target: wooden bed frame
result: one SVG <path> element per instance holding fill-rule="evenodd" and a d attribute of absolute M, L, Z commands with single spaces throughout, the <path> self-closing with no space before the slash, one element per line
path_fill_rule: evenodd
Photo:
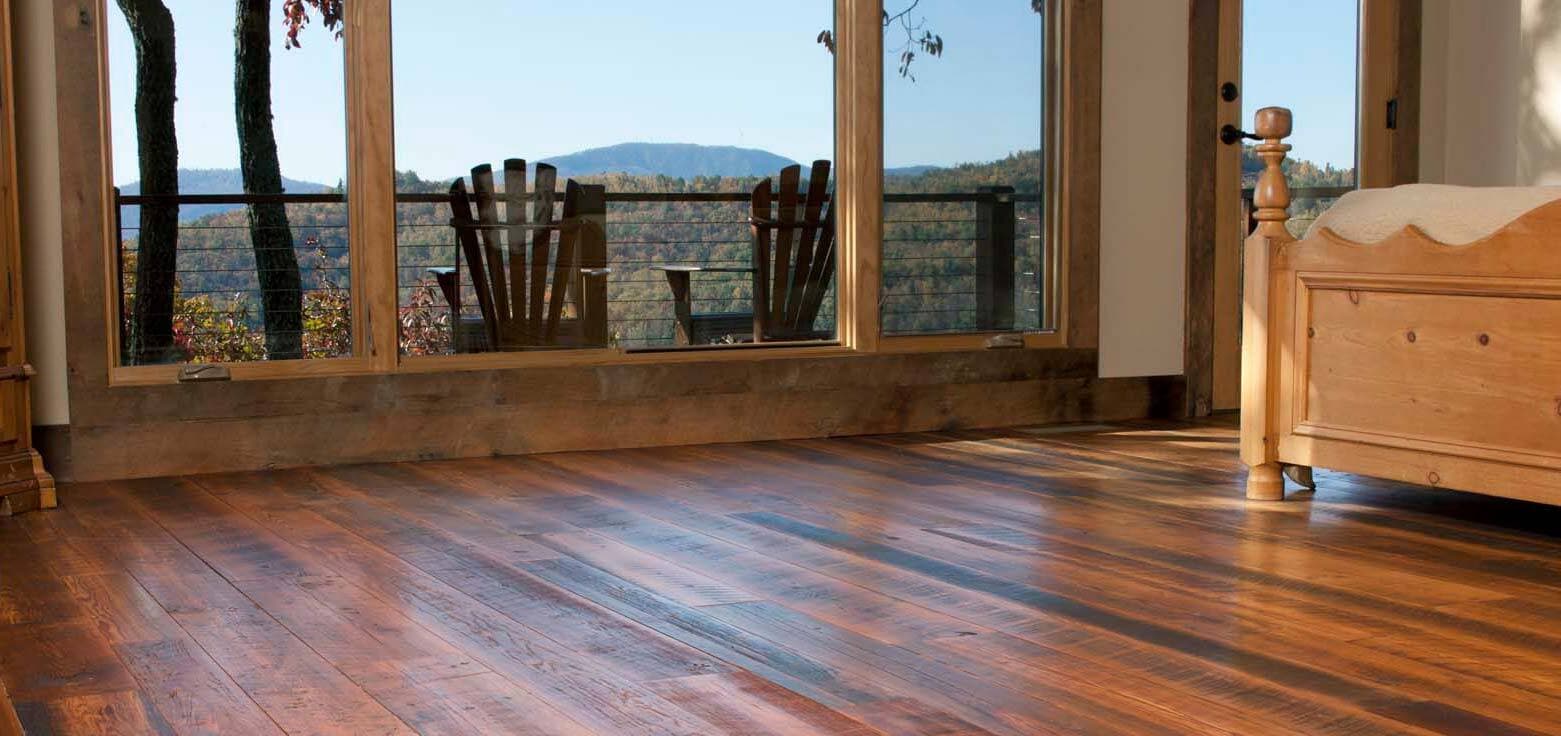
<path fill-rule="evenodd" d="M 1561 505 L 1561 200 L 1540 206 L 1481 240 L 1463 246 L 1440 243 L 1412 225 L 1375 244 L 1354 243 L 1325 228 L 1297 241 L 1286 229 L 1289 192 L 1280 167 L 1290 146 L 1281 141 L 1291 133 L 1291 113 L 1279 107 L 1256 113 L 1257 154 L 1266 164 L 1255 190 L 1257 229 L 1245 242 L 1241 428 L 1241 458 L 1250 468 L 1246 491 L 1249 499 L 1278 500 L 1284 498 L 1284 468 L 1290 465 L 1292 478 L 1309 485 L 1313 466 L 1413 483 Z"/>

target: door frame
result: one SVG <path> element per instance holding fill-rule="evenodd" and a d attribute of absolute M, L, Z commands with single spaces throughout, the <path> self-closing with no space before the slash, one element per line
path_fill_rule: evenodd
<path fill-rule="evenodd" d="M 1220 195 L 1240 188 L 1240 148 L 1219 143 L 1218 129 L 1228 123 L 1244 129 L 1250 123 L 1241 119 L 1242 0 L 1189 0 L 1188 72 L 1186 325 L 1184 369 L 1187 384 L 1185 414 L 1195 418 L 1240 406 L 1240 252 L 1246 228 L 1238 197 Z M 1422 0 L 1360 0 L 1357 112 L 1357 182 L 1368 188 L 1418 181 Z M 1228 81 L 1237 85 L 1238 96 L 1229 102 L 1221 98 L 1221 86 Z M 1395 128 L 1388 128 L 1388 105 L 1395 105 Z"/>

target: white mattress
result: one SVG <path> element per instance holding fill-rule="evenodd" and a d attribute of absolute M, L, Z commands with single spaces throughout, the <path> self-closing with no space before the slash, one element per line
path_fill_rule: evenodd
<path fill-rule="evenodd" d="M 1427 184 L 1411 184 L 1391 188 L 1358 190 L 1345 195 L 1313 222 L 1307 235 L 1326 227 L 1345 239 L 1361 243 L 1372 243 L 1383 240 L 1411 224 L 1437 241 L 1453 245 L 1467 244 L 1486 237 L 1531 210 L 1561 198 L 1561 186 L 1539 187 L 1469 187 Z"/>

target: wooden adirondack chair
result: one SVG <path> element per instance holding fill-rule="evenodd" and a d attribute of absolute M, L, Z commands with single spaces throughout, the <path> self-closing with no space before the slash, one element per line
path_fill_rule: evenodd
<path fill-rule="evenodd" d="M 750 223 L 752 229 L 754 266 L 750 268 L 661 265 L 673 294 L 678 345 L 702 344 L 727 336 L 755 342 L 827 339 L 835 334 L 832 329 L 817 330 L 815 324 L 836 268 L 833 199 L 827 192 L 831 163 L 825 159 L 813 162 L 806 193 L 800 192 L 800 165 L 792 165 L 781 170 L 779 192 L 768 177 L 752 192 Z M 752 273 L 754 311 L 695 314 L 692 309 L 692 274 L 727 272 Z"/>
<path fill-rule="evenodd" d="M 536 164 L 534 192 L 527 194 L 526 161 L 512 158 L 504 163 L 504 193 L 495 193 L 493 168 L 487 164 L 471 169 L 476 208 L 475 216 L 465 182 L 458 179 L 450 186 L 451 223 L 458 240 L 457 267 L 432 270 L 455 316 L 461 314 L 462 291 L 460 261 L 464 259 L 481 314 L 480 329 L 470 318 L 451 320 L 457 352 L 606 346 L 608 341 L 605 224 L 605 189 L 599 185 L 581 185 L 571 179 L 566 183 L 561 220 L 554 220 L 556 168 L 547 164 Z M 502 223 L 497 204 L 505 204 Z"/>

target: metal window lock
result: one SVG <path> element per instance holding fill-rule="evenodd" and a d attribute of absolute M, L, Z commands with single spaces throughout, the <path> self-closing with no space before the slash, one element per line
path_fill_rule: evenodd
<path fill-rule="evenodd" d="M 1007 333 L 990 336 L 985 342 L 985 349 L 1011 349 L 1024 347 L 1024 337 L 1022 333 Z"/>
<path fill-rule="evenodd" d="M 227 366 L 208 364 L 201 365 L 189 365 L 181 367 L 178 376 L 178 381 L 182 383 L 188 383 L 222 381 L 231 381 L 231 374 Z"/>

